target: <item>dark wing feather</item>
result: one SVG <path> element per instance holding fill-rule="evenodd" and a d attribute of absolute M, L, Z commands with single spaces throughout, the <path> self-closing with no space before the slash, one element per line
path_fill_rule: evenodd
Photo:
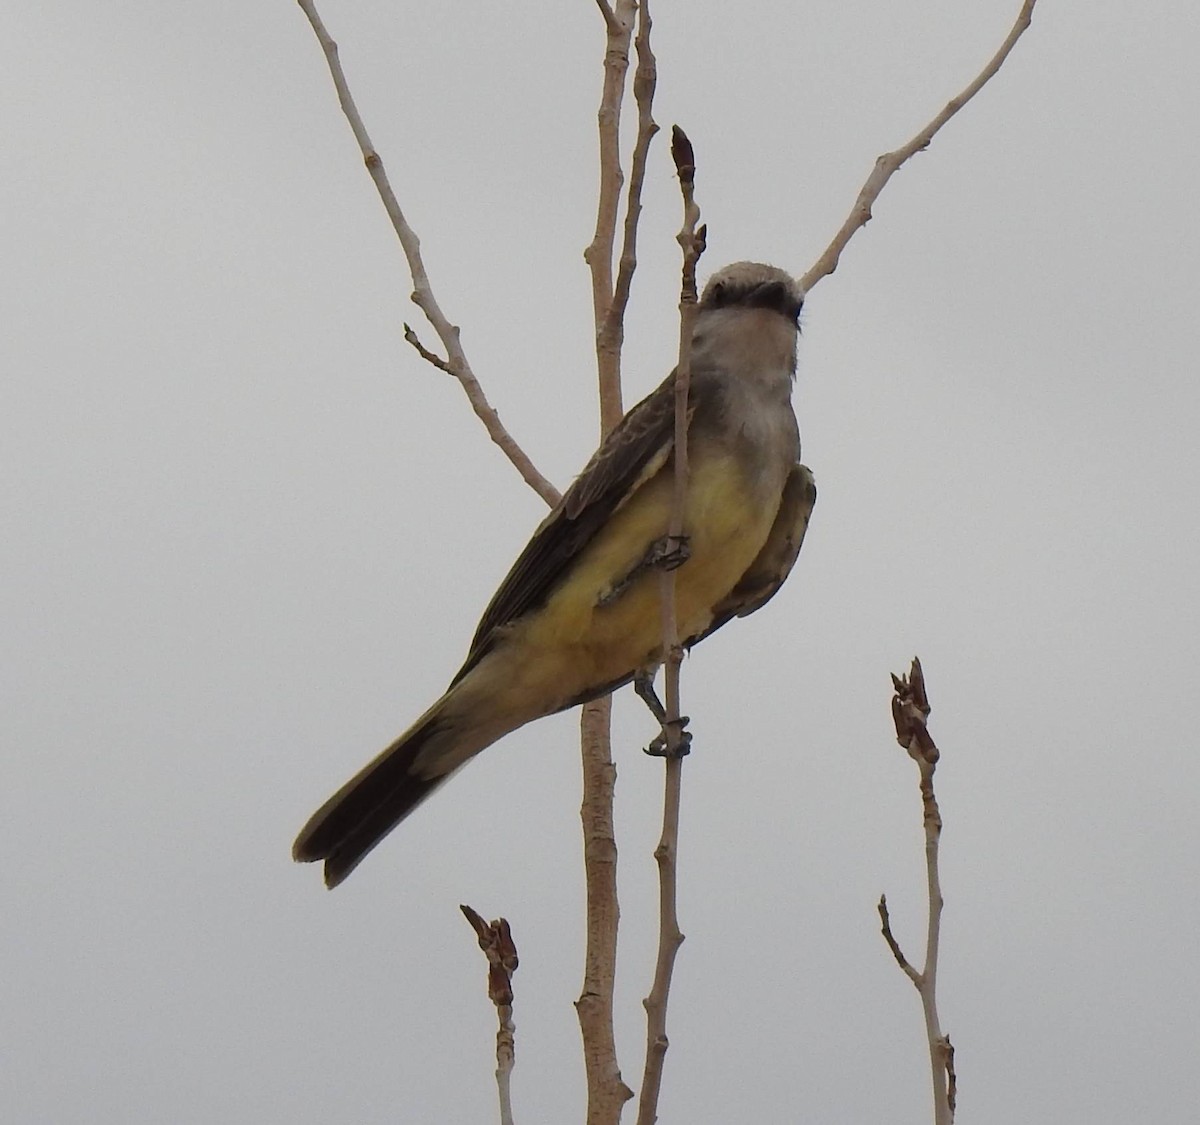
<path fill-rule="evenodd" d="M 762 607 L 777 593 L 790 573 L 798 557 L 816 500 L 816 489 L 813 476 L 806 466 L 797 463 L 792 469 L 785 483 L 778 513 L 763 548 L 731 592 L 715 608 L 712 622 L 705 631 L 689 639 L 686 643 L 690 647 L 718 629 L 734 617 L 745 617 Z"/>
<path fill-rule="evenodd" d="M 630 410 L 607 437 L 558 504 L 537 530 L 510 570 L 481 618 L 466 661 L 451 683 L 457 683 L 491 650 L 501 629 L 539 606 L 569 573 L 571 564 L 615 511 L 635 489 L 642 474 L 664 463 L 673 445 L 674 409 L 674 372 L 657 389 Z"/>

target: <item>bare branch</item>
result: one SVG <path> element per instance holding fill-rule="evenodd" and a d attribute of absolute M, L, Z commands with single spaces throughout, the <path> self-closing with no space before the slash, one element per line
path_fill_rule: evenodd
<path fill-rule="evenodd" d="M 647 1015 L 647 1041 L 637 1125 L 655 1125 L 668 1040 L 666 1028 L 668 999 L 676 955 L 684 939 L 677 918 L 677 863 L 683 757 L 687 752 L 680 707 L 680 668 L 683 656 L 676 612 L 675 569 L 664 569 L 659 577 L 665 669 L 665 713 L 663 728 L 665 767 L 663 827 L 655 855 L 659 873 L 659 944 L 653 985 L 644 1003 Z M 705 229 L 698 226 L 700 211 L 694 200 L 695 161 L 692 146 L 683 130 L 675 126 L 671 146 L 683 197 L 684 223 L 677 237 L 683 253 L 679 351 L 675 382 L 674 472 L 671 517 L 666 542 L 684 546 L 684 515 L 689 474 L 687 440 L 692 340 L 697 301 L 696 267 L 705 245 Z"/>
<path fill-rule="evenodd" d="M 638 127 L 632 158 L 623 231 L 623 243 L 612 300 L 598 335 L 597 350 L 619 373 L 625 313 L 637 264 L 637 236 L 641 210 L 641 197 L 650 145 L 659 128 L 652 116 L 653 101 L 657 80 L 656 60 L 650 45 L 652 22 L 648 0 L 641 0 L 638 9 L 637 33 L 635 43 L 638 60 L 633 82 L 634 97 L 638 110 Z"/>
<path fill-rule="evenodd" d="M 621 186 L 625 180 L 620 161 L 620 119 L 629 62 L 629 51 L 638 4 L 636 0 L 616 0 L 615 6 L 598 0 L 606 24 L 606 44 L 603 88 L 597 117 L 599 137 L 599 186 L 596 227 L 593 239 L 583 254 L 591 274 L 600 396 L 601 434 L 605 433 L 618 423 L 623 413 L 620 379 L 620 352 L 601 347 L 604 328 L 613 300 L 613 255 Z"/>
<path fill-rule="evenodd" d="M 329 35 L 315 7 L 314 0 L 298 0 L 321 45 L 345 116 L 358 143 L 366 165 L 405 254 L 414 288 L 412 300 L 425 314 L 445 348 L 448 359 L 437 365 L 455 377 L 461 384 L 473 409 L 485 426 L 489 435 L 509 459 L 525 481 L 552 507 L 559 499 L 559 492 L 537 469 L 501 423 L 473 372 L 461 345 L 459 328 L 448 321 L 434 296 L 421 254 L 419 239 L 405 218 L 384 169 L 382 160 L 371 141 L 349 88 L 339 57 L 337 44 Z"/>
<path fill-rule="evenodd" d="M 613 795 L 616 773 L 611 751 L 611 696 L 584 705 L 581 716 L 581 755 L 583 794 L 581 807 L 586 895 L 586 945 L 583 988 L 576 1005 L 580 1025 L 588 1093 L 587 1125 L 618 1125 L 624 1103 L 634 1095 L 622 1078 L 616 1053 L 613 1011 L 619 914 L 616 879 L 616 846 L 613 822 Z M 603 86 L 598 114 L 599 186 L 595 234 L 584 254 L 592 282 L 601 435 L 607 434 L 623 415 L 620 379 L 620 344 L 613 351 L 600 345 L 613 300 L 612 258 L 623 173 L 620 165 L 619 124 L 638 0 L 596 0 L 607 28 Z M 622 338 L 619 324 L 614 339 Z"/>
<path fill-rule="evenodd" d="M 931 711 L 920 661 L 914 657 L 908 677 L 892 675 L 894 691 L 891 705 L 898 741 L 918 764 L 925 836 L 928 914 L 924 968 L 919 973 L 907 962 L 891 931 L 885 897 L 881 896 L 879 908 L 884 938 L 901 968 L 917 988 L 922 1003 L 931 1065 L 936 1125 L 949 1125 L 953 1122 L 956 1093 L 953 1050 L 948 1036 L 941 1032 L 937 1007 L 936 992 L 940 937 L 940 923 L 943 905 L 938 866 L 939 845 L 942 822 L 933 784 L 933 777 L 940 754 L 927 729 L 927 718 Z"/>
<path fill-rule="evenodd" d="M 613 1013 L 619 910 L 616 881 L 617 850 L 613 822 L 613 795 L 617 771 L 611 757 L 610 723 L 612 698 L 607 696 L 584 705 L 581 714 L 581 752 L 583 775 L 583 794 L 580 813 L 583 828 L 587 929 L 583 991 L 575 1003 L 581 1031 L 588 1092 L 587 1125 L 617 1125 L 624 1103 L 634 1095 L 622 1079 L 616 1053 Z"/>
<path fill-rule="evenodd" d="M 1029 26 L 1037 0 L 1024 0 L 1016 21 L 1001 47 L 974 80 L 904 146 L 877 158 L 874 168 L 864 184 L 849 215 L 832 241 L 817 261 L 801 278 L 800 285 L 806 294 L 825 276 L 833 273 L 837 267 L 841 254 L 854 234 L 872 218 L 872 206 L 893 174 L 916 153 L 928 147 L 933 138 L 948 121 L 961 110 L 998 71 L 1021 36 Z"/>
<path fill-rule="evenodd" d="M 518 955 L 507 920 L 502 918 L 487 922 L 469 906 L 460 904 L 460 909 L 476 933 L 480 947 L 485 952 L 489 967 L 489 997 L 496 1007 L 499 1023 L 496 1046 L 497 1060 L 496 1078 L 500 1105 L 500 1125 L 513 1125 L 513 1114 L 511 1101 L 511 1076 L 515 1063 L 515 1027 L 512 1010 L 513 1002 L 512 976 L 518 966 Z"/>

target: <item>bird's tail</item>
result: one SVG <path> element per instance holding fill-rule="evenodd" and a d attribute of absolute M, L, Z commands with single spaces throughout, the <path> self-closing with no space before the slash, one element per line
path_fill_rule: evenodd
<path fill-rule="evenodd" d="M 302 862 L 324 861 L 324 880 L 329 888 L 336 887 L 389 832 L 454 772 L 465 756 L 447 755 L 441 752 L 450 731 L 444 710 L 448 697 L 443 697 L 418 721 L 342 787 L 310 818 L 293 845 L 293 859 Z M 438 762 L 446 763 L 439 771 Z"/>

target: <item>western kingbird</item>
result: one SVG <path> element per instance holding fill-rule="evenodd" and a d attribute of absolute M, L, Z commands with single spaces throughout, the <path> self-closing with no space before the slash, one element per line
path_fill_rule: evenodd
<path fill-rule="evenodd" d="M 473 756 L 526 723 L 606 694 L 659 665 L 663 656 L 658 563 L 670 521 L 674 467 L 674 372 L 614 428 L 519 556 L 483 614 L 464 664 L 439 700 L 315 813 L 296 840 L 292 854 L 297 861 L 324 861 L 325 884 L 336 887 L 393 827 Z M 812 475 L 799 461 L 799 432 L 790 401 L 803 294 L 788 273 L 770 266 L 742 261 L 717 272 L 705 287 L 694 318 L 688 410 L 688 481 L 683 526 L 687 557 L 677 571 L 675 596 L 679 636 L 690 646 L 735 617 L 755 612 L 778 591 L 797 558 L 816 496 Z"/>

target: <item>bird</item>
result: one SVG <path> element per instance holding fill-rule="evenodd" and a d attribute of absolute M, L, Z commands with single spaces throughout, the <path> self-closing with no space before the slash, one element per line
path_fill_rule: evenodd
<path fill-rule="evenodd" d="M 667 546 L 674 478 L 675 372 L 623 416 L 522 550 L 483 613 L 463 664 L 440 699 L 314 813 L 293 843 L 294 860 L 323 863 L 325 885 L 335 888 L 391 830 L 472 757 L 531 721 L 592 700 L 649 675 L 663 660 L 659 570 L 674 565 L 678 635 L 688 649 L 732 619 L 754 613 L 776 594 L 796 562 L 816 499 L 814 476 L 800 461 L 799 429 L 791 403 L 803 293 L 787 271 L 756 262 L 735 262 L 712 275 L 696 304 L 690 353 L 687 435 L 688 479 L 681 540 Z"/>

